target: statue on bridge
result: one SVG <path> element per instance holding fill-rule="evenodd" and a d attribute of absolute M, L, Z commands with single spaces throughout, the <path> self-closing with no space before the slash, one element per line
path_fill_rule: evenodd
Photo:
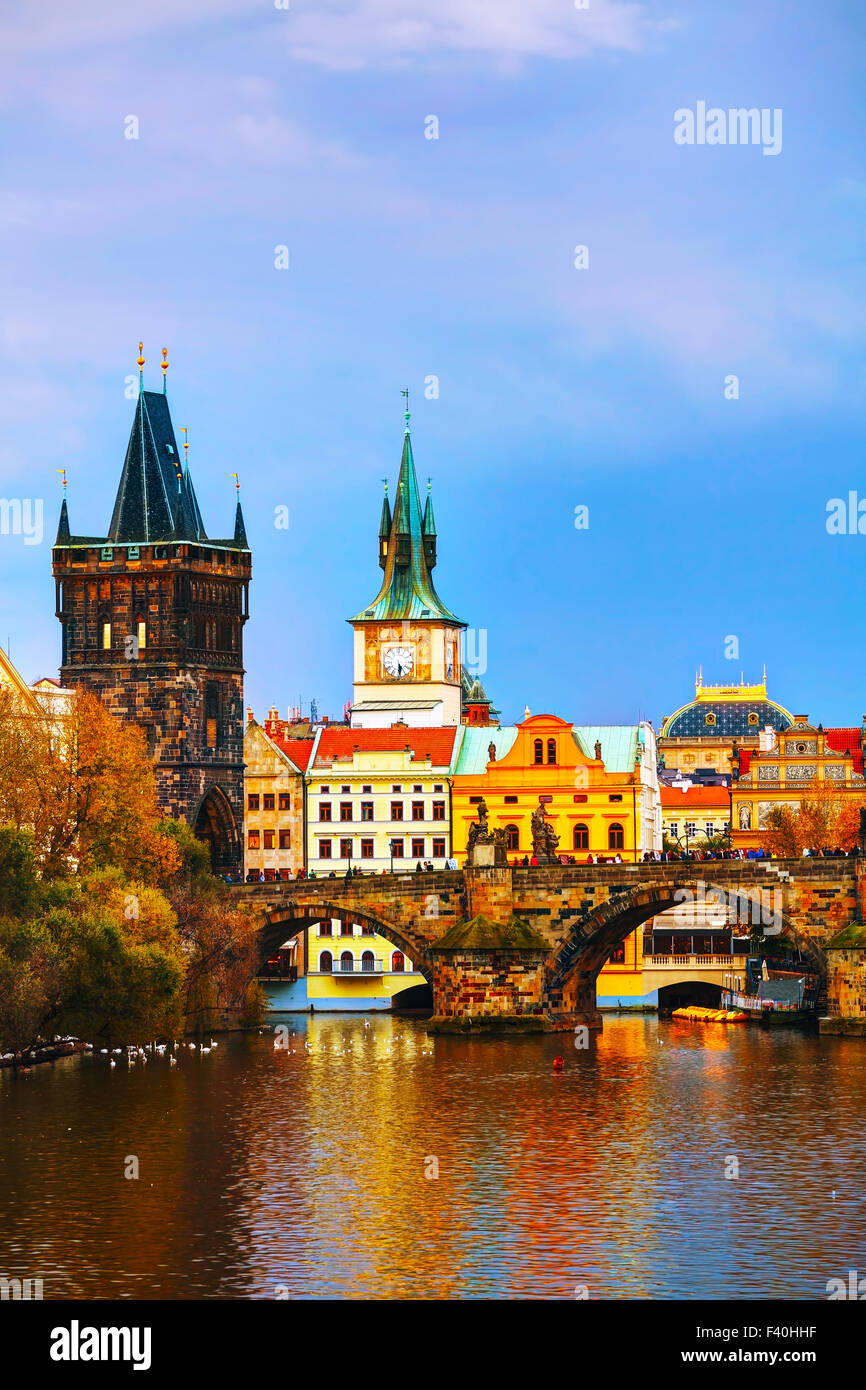
<path fill-rule="evenodd" d="M 531 816 L 531 826 L 533 853 L 539 862 L 559 862 L 558 847 L 560 838 L 555 834 L 552 823 L 546 819 L 544 806 L 541 802 Z"/>
<path fill-rule="evenodd" d="M 485 801 L 482 796 L 477 803 L 477 813 L 478 819 L 470 824 L 467 842 L 467 864 L 471 867 L 482 867 L 503 866 L 507 864 L 507 837 L 504 828 L 490 831 L 488 821 L 488 809 Z"/>

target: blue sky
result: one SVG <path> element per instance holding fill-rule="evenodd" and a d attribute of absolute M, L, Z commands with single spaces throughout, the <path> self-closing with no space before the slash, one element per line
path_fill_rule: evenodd
<path fill-rule="evenodd" d="M 344 620 L 376 593 L 381 478 L 399 467 L 403 386 L 412 390 L 413 440 L 420 481 L 432 474 L 439 539 L 438 589 L 447 604 L 487 637 L 486 688 L 509 722 L 529 707 L 590 723 L 662 718 L 690 697 L 699 664 L 706 680 L 756 679 L 766 661 L 771 696 L 823 723 L 858 723 L 866 708 L 862 597 L 866 536 L 828 536 L 826 502 L 866 486 L 863 463 L 865 159 L 862 7 L 775 0 L 637 5 L 592 0 L 586 12 L 563 0 L 292 0 L 288 11 L 262 0 L 152 0 L 145 8 L 51 1 L 0 20 L 2 165 L 0 196 L 0 496 L 45 499 L 44 544 L 0 534 L 0 639 L 27 678 L 57 671 L 60 647 L 49 564 L 63 466 L 68 470 L 72 530 L 96 535 L 107 528 L 133 411 L 124 386 L 144 338 L 147 384 L 158 390 L 160 348 L 168 346 L 174 426 L 188 426 L 193 477 L 210 534 L 230 530 L 237 470 L 254 559 L 251 617 L 246 629 L 247 699 L 257 713 L 313 698 L 335 717 L 351 694 L 351 633 Z M 677 146 L 673 112 L 697 105 L 782 109 L 783 150 L 771 157 L 755 146 Z M 589 530 L 574 529 L 575 506 L 589 506 Z M 589 268 L 573 267 L 576 244 L 589 246 Z M 288 531 L 273 526 L 278 505 L 291 508 Z M 273 266 L 278 245 L 289 246 L 290 269 Z M 427 116 L 439 118 L 439 140 L 424 139 Z M 427 376 L 439 377 L 439 399 L 424 399 Z M 739 377 L 739 400 L 724 397 L 728 375 Z M 139 118 L 139 139 L 123 136 L 128 115 Z M 738 637 L 739 659 L 723 657 L 728 636 Z"/>

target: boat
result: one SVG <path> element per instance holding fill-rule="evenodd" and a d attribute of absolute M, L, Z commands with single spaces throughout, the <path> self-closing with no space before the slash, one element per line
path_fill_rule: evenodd
<path fill-rule="evenodd" d="M 699 1006 L 684 1006 L 673 1011 L 672 1017 L 701 1022 L 717 1022 L 721 1023 L 744 1022 L 748 1021 L 749 1016 L 746 1012 L 733 1008 L 726 1008 L 716 1009 Z"/>
<path fill-rule="evenodd" d="M 747 960 L 747 989 L 739 989 L 740 979 L 732 980 L 722 990 L 722 1006 L 742 1011 L 748 1019 L 766 1026 L 809 1022 L 817 1016 L 819 977 L 807 969 L 792 969 L 773 966 L 758 957 Z"/>

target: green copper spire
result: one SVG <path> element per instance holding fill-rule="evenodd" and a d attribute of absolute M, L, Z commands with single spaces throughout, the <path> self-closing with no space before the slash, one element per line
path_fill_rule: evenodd
<path fill-rule="evenodd" d="M 384 573 L 381 589 L 372 603 L 348 621 L 423 619 L 437 620 L 464 625 L 440 600 L 433 585 L 431 570 L 435 560 L 435 529 L 429 497 L 423 517 L 421 507 L 409 428 L 408 391 L 403 391 L 408 405 L 404 415 L 406 423 L 400 470 L 392 516 L 386 495 L 380 528 L 380 560 Z M 425 533 L 425 523 L 434 529 Z"/>

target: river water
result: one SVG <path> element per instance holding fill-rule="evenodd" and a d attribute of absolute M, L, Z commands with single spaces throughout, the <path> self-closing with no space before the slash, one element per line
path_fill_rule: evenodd
<path fill-rule="evenodd" d="M 575 1298 L 826 1298 L 826 1280 L 866 1268 L 866 1196 L 863 1183 L 866 1104 L 866 1042 L 749 1026 L 698 1025 L 646 1016 L 606 1017 L 603 1034 L 579 1052 L 569 1034 L 477 1039 L 427 1036 L 422 1022 L 390 1016 L 288 1016 L 289 1050 L 274 1051 L 272 1033 L 222 1036 L 208 1056 L 184 1049 L 175 1068 L 165 1059 L 110 1069 L 107 1056 L 77 1057 L 35 1067 L 28 1076 L 0 1070 L 0 1276 L 43 1277 L 45 1298 Z M 557 1051 L 566 1056 L 564 1073 L 551 1069 Z"/>

